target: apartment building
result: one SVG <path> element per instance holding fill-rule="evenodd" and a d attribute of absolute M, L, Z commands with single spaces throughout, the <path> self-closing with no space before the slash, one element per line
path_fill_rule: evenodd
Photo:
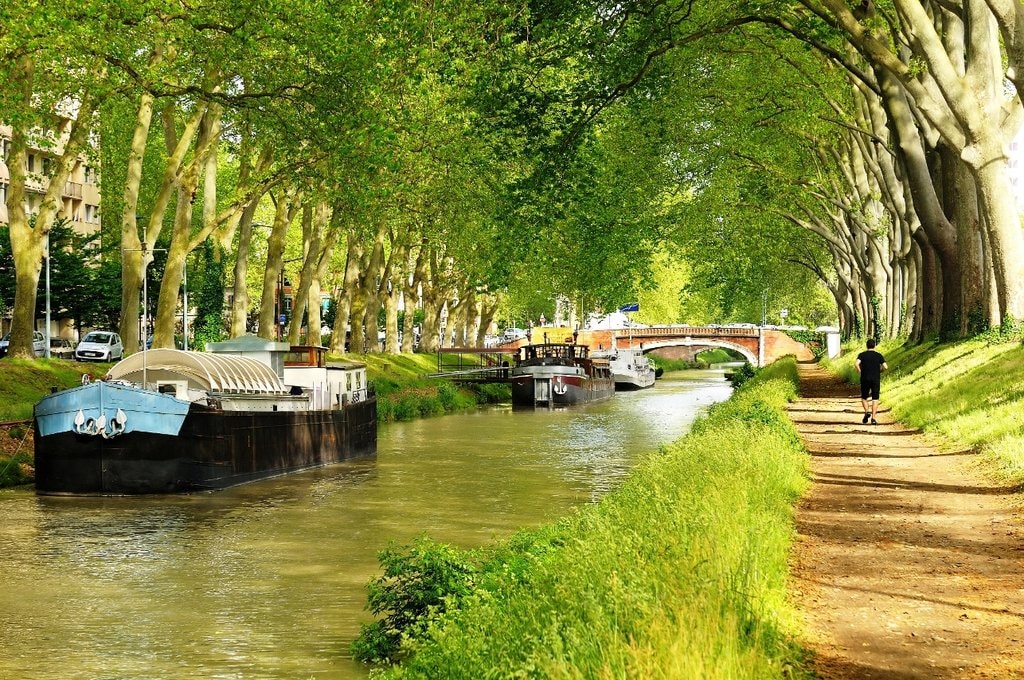
<path fill-rule="evenodd" d="M 95 233 L 100 227 L 100 193 L 96 168 L 83 156 L 78 159 L 62 192 L 62 205 L 60 216 L 69 219 L 74 229 L 83 234 Z M 26 209 L 29 214 L 37 213 L 48 185 L 55 156 L 60 153 L 71 121 L 66 119 L 57 146 L 52 150 L 30 146 L 27 158 Z M 9 125 L 0 124 L 0 225 L 8 224 L 7 194 L 10 176 L 7 161 L 9 154 L 12 130 Z"/>
<path fill-rule="evenodd" d="M 84 235 L 92 234 L 100 230 L 100 192 L 96 168 L 84 156 L 76 160 L 69 178 L 64 185 L 61 197 L 62 205 L 59 215 L 69 220 L 73 229 Z M 56 131 L 57 142 L 52 149 L 42 148 L 42 145 L 30 145 L 26 160 L 27 167 L 25 208 L 30 215 L 38 213 L 44 196 L 49 186 L 52 165 L 56 162 L 55 157 L 61 153 L 70 127 L 70 119 L 64 119 L 61 130 Z M 7 201 L 10 174 L 7 162 L 10 150 L 12 127 L 0 123 L 0 226 L 9 224 Z M 50 337 L 61 337 L 74 340 L 76 336 L 71 319 L 55 319 L 51 322 Z M 10 308 L 0 319 L 0 333 L 5 334 L 10 330 L 11 323 Z M 43 324 L 43 320 L 37 320 L 37 328 Z"/>

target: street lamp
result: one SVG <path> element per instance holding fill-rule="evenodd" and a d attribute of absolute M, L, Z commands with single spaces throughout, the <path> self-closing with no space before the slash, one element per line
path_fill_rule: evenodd
<path fill-rule="evenodd" d="M 187 352 L 189 348 L 188 343 L 188 306 L 187 283 L 187 252 L 183 262 L 183 350 Z"/>
<path fill-rule="evenodd" d="M 142 252 L 143 292 L 142 336 L 143 368 L 143 388 L 145 388 L 147 383 L 147 371 L 146 354 L 148 346 L 148 267 L 147 254 L 153 252 L 166 252 L 166 249 L 160 248 L 149 249 L 146 242 L 142 242 L 140 249 L 123 249 L 123 252 Z"/>
<path fill-rule="evenodd" d="M 51 355 L 50 327 L 51 321 L 51 307 L 50 284 L 50 236 L 48 232 L 45 236 L 45 257 L 46 263 L 45 274 L 46 296 L 45 319 L 45 358 L 50 359 Z"/>

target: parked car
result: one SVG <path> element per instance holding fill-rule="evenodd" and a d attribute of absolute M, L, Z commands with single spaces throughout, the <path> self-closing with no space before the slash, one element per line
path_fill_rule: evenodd
<path fill-rule="evenodd" d="M 50 356 L 54 358 L 69 359 L 73 358 L 75 350 L 75 346 L 70 339 L 55 337 L 51 337 L 50 342 Z"/>
<path fill-rule="evenodd" d="M 120 336 L 116 333 L 109 331 L 92 331 L 85 336 L 75 350 L 74 356 L 77 361 L 95 361 L 112 362 L 122 359 L 124 350 Z"/>
<path fill-rule="evenodd" d="M 46 340 L 43 334 L 38 331 L 33 331 L 33 348 L 35 356 L 45 356 Z M 6 356 L 9 350 L 10 332 L 0 339 L 0 357 Z"/>
<path fill-rule="evenodd" d="M 502 342 L 512 342 L 527 337 L 527 331 L 523 329 L 512 327 L 505 329 L 505 330 L 502 336 Z"/>

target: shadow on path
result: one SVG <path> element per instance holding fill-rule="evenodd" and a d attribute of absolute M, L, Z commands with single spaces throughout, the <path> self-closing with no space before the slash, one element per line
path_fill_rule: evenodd
<path fill-rule="evenodd" d="M 807 623 L 808 645 L 815 652 L 815 669 L 823 678 L 1024 678 L 1024 544 L 1021 527 L 1010 503 L 1024 488 L 986 481 L 968 465 L 975 451 L 937 451 L 918 430 L 893 421 L 887 409 L 880 411 L 877 426 L 863 425 L 857 390 L 813 364 L 800 364 L 801 397 L 788 411 L 809 451 L 812 485 L 796 510 L 798 538 L 791 563 L 794 598 Z"/>

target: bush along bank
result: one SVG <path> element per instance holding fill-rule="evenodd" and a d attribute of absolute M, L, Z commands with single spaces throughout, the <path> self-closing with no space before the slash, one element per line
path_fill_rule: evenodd
<path fill-rule="evenodd" d="M 801 676 L 801 650 L 790 641 L 796 624 L 786 600 L 787 556 L 793 534 L 792 505 L 806 486 L 806 455 L 783 408 L 795 396 L 796 364 L 789 358 L 762 371 L 697 422 L 689 435 L 644 460 L 619 489 L 554 525 L 518 534 L 501 546 L 465 552 L 424 539 L 405 549 L 392 547 L 382 554 L 384 575 L 370 584 L 369 608 L 379 617 L 353 645 L 358 659 L 402 663 L 375 672 L 386 678 L 452 677 L 660 677 L 757 678 Z"/>
<path fill-rule="evenodd" d="M 362 362 L 367 365 L 368 379 L 373 386 L 377 397 L 378 422 L 387 422 L 439 415 L 475 407 L 480 404 L 510 402 L 511 398 L 510 386 L 502 384 L 485 384 L 460 387 L 447 380 L 425 378 L 421 376 L 436 371 L 436 356 L 423 354 L 403 355 L 369 354 L 365 355 L 347 355 L 346 358 Z"/>

